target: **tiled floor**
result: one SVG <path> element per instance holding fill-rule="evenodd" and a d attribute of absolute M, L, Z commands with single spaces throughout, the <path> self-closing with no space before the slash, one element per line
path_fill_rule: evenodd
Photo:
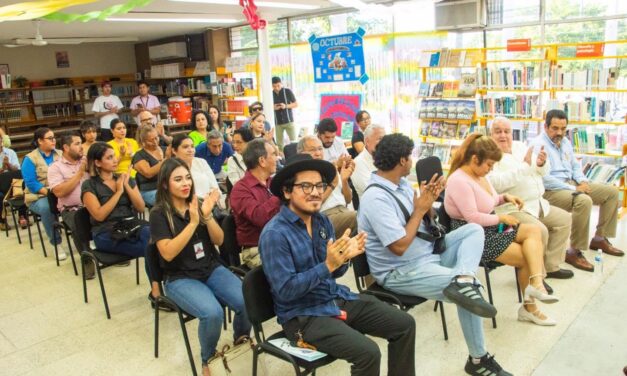
<path fill-rule="evenodd" d="M 163 314 L 161 323 L 160 358 L 153 357 L 154 326 L 153 313 L 146 298 L 149 287 L 141 268 L 141 285 L 135 285 L 134 267 L 110 268 L 103 272 L 112 315 L 111 321 L 106 319 L 97 280 L 88 281 L 89 304 L 83 303 L 80 277 L 74 276 L 69 259 L 56 268 L 53 257 L 44 258 L 37 242 L 34 250 L 30 250 L 27 243 L 19 245 L 12 231 L 10 236 L 0 235 L 0 375 L 188 375 L 190 370 L 177 319 L 171 314 Z M 622 367 L 627 364 L 627 325 L 621 315 L 627 307 L 627 263 L 624 258 L 607 257 L 603 284 L 595 280 L 593 274 L 577 271 L 572 280 L 548 280 L 562 300 L 557 304 L 541 308 L 560 322 L 554 327 L 540 327 L 516 321 L 517 302 L 512 269 L 506 266 L 492 273 L 498 324 L 495 330 L 487 319 L 484 326 L 489 350 L 505 368 L 516 375 L 620 375 Z M 443 341 L 439 314 L 433 312 L 433 304 L 425 304 L 410 311 L 417 323 L 416 360 L 417 375 L 464 375 L 463 367 L 467 353 L 454 306 L 445 304 L 450 340 Z M 268 375 L 292 375 L 286 363 L 270 359 L 263 359 Z M 319 370 L 318 375 L 349 375 L 348 363 L 339 361 Z M 622 221 L 615 244 L 627 250 L 627 221 Z M 193 351 L 198 360 L 197 320 L 188 324 Z M 353 275 L 351 271 L 340 281 L 354 288 Z M 385 356 L 381 374 L 385 374 L 386 349 L 384 341 L 377 340 Z M 221 337 L 226 342 L 232 335 L 230 331 Z M 278 327 L 273 323 L 268 326 L 269 331 Z"/>

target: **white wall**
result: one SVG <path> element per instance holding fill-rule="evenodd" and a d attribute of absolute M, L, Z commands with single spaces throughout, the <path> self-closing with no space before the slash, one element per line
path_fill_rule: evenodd
<path fill-rule="evenodd" d="M 134 43 L 89 43 L 78 45 L 50 45 L 41 47 L 29 46 L 14 48 L 8 48 L 0 45 L 0 64 L 8 64 L 13 79 L 20 75 L 32 80 L 73 77 L 112 75 L 134 73 L 136 69 Z M 67 51 L 69 56 L 69 68 L 57 68 L 55 55 L 55 51 Z"/>

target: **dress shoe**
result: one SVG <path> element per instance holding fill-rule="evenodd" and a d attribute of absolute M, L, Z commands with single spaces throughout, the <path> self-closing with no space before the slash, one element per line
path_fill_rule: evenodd
<path fill-rule="evenodd" d="M 552 326 L 556 325 L 556 321 L 545 315 L 544 321 L 541 317 L 535 315 L 540 313 L 538 309 L 533 313 L 526 310 L 522 304 L 518 311 L 518 321 L 526 321 L 531 322 L 537 325 L 544 326 Z"/>
<path fill-rule="evenodd" d="M 565 262 L 569 264 L 578 269 L 590 272 L 594 272 L 594 266 L 590 263 L 587 260 L 583 255 L 580 250 L 575 250 L 569 249 L 566 253 Z"/>
<path fill-rule="evenodd" d="M 573 278 L 574 274 L 571 270 L 563 269 L 559 269 L 559 270 L 552 272 L 548 272 L 546 278 L 564 279 L 568 279 Z"/>
<path fill-rule="evenodd" d="M 608 239 L 604 237 L 602 240 L 596 240 L 594 237 L 591 241 L 589 247 L 592 250 L 596 250 L 601 249 L 605 253 L 614 256 L 624 256 L 624 252 L 621 250 L 615 247 L 610 243 Z"/>
<path fill-rule="evenodd" d="M 544 292 L 533 286 L 530 283 L 526 288 L 524 292 L 524 300 L 527 301 L 532 300 L 529 298 L 534 298 L 544 303 L 549 304 L 555 303 L 559 301 L 558 297 L 550 295 L 546 292 Z"/>
<path fill-rule="evenodd" d="M 551 286 L 546 283 L 546 281 L 543 281 L 543 284 L 545 289 L 549 295 L 552 295 L 554 291 Z"/>

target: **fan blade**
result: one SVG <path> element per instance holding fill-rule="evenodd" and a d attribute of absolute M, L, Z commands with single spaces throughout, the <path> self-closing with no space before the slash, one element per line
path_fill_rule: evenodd
<path fill-rule="evenodd" d="M 23 47 L 27 45 L 23 44 L 4 44 L 4 47 L 11 48 Z"/>

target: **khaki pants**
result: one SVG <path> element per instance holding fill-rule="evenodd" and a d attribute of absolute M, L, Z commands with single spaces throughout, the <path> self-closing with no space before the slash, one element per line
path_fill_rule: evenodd
<path fill-rule="evenodd" d="M 284 144 L 284 132 L 287 132 L 290 142 L 296 142 L 295 123 L 291 122 L 283 124 L 276 124 L 276 138 L 277 144 L 280 150 L 283 150 Z"/>
<path fill-rule="evenodd" d="M 541 210 L 539 219 L 526 212 L 518 211 L 508 213 L 516 218 L 522 223 L 535 224 L 541 228 L 543 246 L 545 250 L 544 255 L 544 263 L 546 272 L 552 272 L 560 270 L 560 264 L 565 260 L 565 250 L 569 247 L 568 240 L 572 223 L 571 215 L 567 211 L 551 205 L 548 216 L 544 214 Z"/>
<path fill-rule="evenodd" d="M 572 213 L 571 242 L 571 246 L 579 250 L 587 250 L 589 245 L 590 217 L 592 205 L 600 205 L 598 224 L 596 230 L 596 235 L 611 238 L 616 237 L 617 219 L 619 202 L 618 195 L 618 190 L 615 186 L 593 183 L 589 183 L 591 190 L 591 194 L 581 194 L 573 196 L 574 191 L 566 190 L 549 191 L 545 192 L 544 197 L 553 205 L 561 208 Z M 570 184 L 576 184 L 571 181 Z"/>
<path fill-rule="evenodd" d="M 356 218 L 357 212 L 349 209 L 343 206 L 336 206 L 336 207 L 328 209 L 322 212 L 324 214 L 328 217 L 332 224 L 335 232 L 335 237 L 336 239 L 342 236 L 346 229 L 350 228 L 352 233 L 357 231 L 357 222 Z"/>
<path fill-rule="evenodd" d="M 242 249 L 241 254 L 241 263 L 252 269 L 262 264 L 259 252 L 258 247 L 251 247 Z"/>

